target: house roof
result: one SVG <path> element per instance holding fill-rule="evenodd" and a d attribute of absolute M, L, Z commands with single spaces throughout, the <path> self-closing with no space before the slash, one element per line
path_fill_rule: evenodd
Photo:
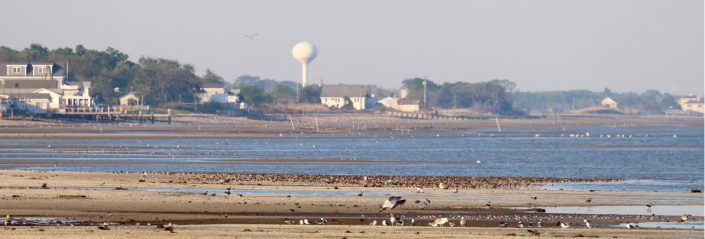
<path fill-rule="evenodd" d="M 35 63 L 0 63 L 0 76 L 8 76 L 6 70 L 6 69 L 8 65 L 17 65 L 30 66 L 27 72 L 28 76 L 32 76 L 31 66 L 34 65 L 51 65 L 52 67 L 53 76 L 61 76 L 65 75 L 64 67 L 62 65 L 54 63 L 33 62 Z"/>
<path fill-rule="evenodd" d="M 323 85 L 321 93 L 321 97 L 364 97 L 374 95 L 376 95 L 376 86 L 372 85 L 344 85 L 341 84 L 337 85 Z"/>
<path fill-rule="evenodd" d="M 50 98 L 50 94 L 48 93 L 13 93 L 9 94 L 3 94 L 1 95 L 6 95 L 14 98 L 23 99 L 48 99 Z"/>
<path fill-rule="evenodd" d="M 0 85 L 0 89 L 39 89 L 43 88 L 50 89 L 55 89 L 59 88 L 59 84 L 57 80 L 18 80 L 6 79 Z"/>
<path fill-rule="evenodd" d="M 221 88 L 221 89 L 225 87 L 225 84 L 223 83 L 203 83 L 202 88 Z"/>

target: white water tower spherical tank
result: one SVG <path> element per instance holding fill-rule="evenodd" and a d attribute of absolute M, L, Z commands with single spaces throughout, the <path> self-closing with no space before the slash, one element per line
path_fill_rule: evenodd
<path fill-rule="evenodd" d="M 317 55 L 317 48 L 312 44 L 308 42 L 304 41 L 297 44 L 293 47 L 292 51 L 292 55 L 302 66 L 302 78 L 301 83 L 304 88 L 307 82 L 307 66 Z"/>

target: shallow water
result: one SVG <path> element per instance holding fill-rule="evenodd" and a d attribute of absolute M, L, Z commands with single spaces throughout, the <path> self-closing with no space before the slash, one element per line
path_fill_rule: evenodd
<path fill-rule="evenodd" d="M 685 214 L 689 214 L 695 216 L 703 216 L 705 208 L 703 205 L 656 205 L 649 209 L 644 206 L 569 206 L 547 207 L 540 207 L 546 210 L 546 213 L 577 214 L 604 214 L 627 215 L 648 215 L 679 216 Z"/>
<path fill-rule="evenodd" d="M 4 168 L 47 169 L 81 171 L 196 171 L 219 172 L 278 172 L 346 174 L 509 176 L 588 177 L 613 177 L 629 179 L 625 182 L 546 185 L 553 188 L 646 191 L 689 191 L 703 186 L 703 128 L 695 126 L 657 125 L 653 126 L 573 126 L 504 128 L 501 133 L 491 129 L 468 132 L 370 132 L 302 134 L 287 134 L 280 138 L 277 134 L 246 134 L 250 136 L 266 136 L 272 138 L 238 139 L 190 139 L 68 140 L 0 140 L 0 145 L 43 146 L 36 148 L 0 148 L 0 162 L 18 162 L 0 166 Z M 576 138 L 569 134 L 587 134 L 591 136 Z M 293 159 L 304 160 L 304 162 L 286 162 Z M 60 146 L 82 146 L 79 148 L 64 148 Z M 248 162 L 235 162 L 231 160 L 251 160 Z M 66 162 L 78 164 L 61 164 Z"/>
<path fill-rule="evenodd" d="M 637 224 L 639 227 L 648 228 L 660 228 L 681 229 L 695 229 L 704 230 L 704 221 L 689 221 L 687 222 L 641 222 Z M 626 227 L 626 224 L 618 224 L 620 225 L 615 225 L 615 227 Z"/>

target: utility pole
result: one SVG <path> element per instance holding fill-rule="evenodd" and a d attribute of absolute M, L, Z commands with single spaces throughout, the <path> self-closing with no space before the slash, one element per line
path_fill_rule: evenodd
<path fill-rule="evenodd" d="M 424 108 L 427 109 L 428 109 L 427 98 L 427 79 L 424 78 L 422 84 L 424 88 Z"/>

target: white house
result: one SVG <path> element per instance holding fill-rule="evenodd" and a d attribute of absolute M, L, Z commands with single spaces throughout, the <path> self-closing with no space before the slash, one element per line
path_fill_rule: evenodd
<path fill-rule="evenodd" d="M 376 86 L 372 85 L 344 85 L 340 84 L 338 85 L 323 85 L 320 96 L 321 103 L 332 108 L 342 108 L 348 104 L 351 104 L 354 109 L 358 110 L 362 110 L 375 107 L 377 102 L 376 97 Z"/>
<path fill-rule="evenodd" d="M 196 95 L 200 99 L 200 103 L 215 102 L 227 104 L 236 104 L 239 100 L 239 89 L 229 90 L 225 90 L 225 83 L 204 83 L 202 87 L 202 92 Z"/>
<path fill-rule="evenodd" d="M 7 106 L 3 108 L 14 108 L 26 110 L 32 113 L 38 113 L 57 112 L 70 110 L 78 108 L 89 108 L 93 106 L 93 100 L 90 95 L 91 82 L 66 82 L 66 73 L 61 65 L 53 63 L 30 63 L 28 64 L 4 64 L 6 70 L 3 75 L 0 71 L 0 103 Z"/>
<path fill-rule="evenodd" d="M 387 97 L 385 98 L 380 100 L 377 102 L 388 108 L 399 111 L 406 112 L 418 112 L 420 109 L 420 101 L 416 100 L 411 100 L 392 97 Z"/>
<path fill-rule="evenodd" d="M 703 107 L 703 102 L 701 97 L 694 95 L 689 95 L 679 98 L 677 101 L 683 111 L 688 112 L 690 112 L 705 113 L 705 109 Z"/>
<path fill-rule="evenodd" d="M 618 103 L 609 97 L 605 97 L 601 102 L 601 105 L 608 108 L 613 109 L 618 109 Z"/>

